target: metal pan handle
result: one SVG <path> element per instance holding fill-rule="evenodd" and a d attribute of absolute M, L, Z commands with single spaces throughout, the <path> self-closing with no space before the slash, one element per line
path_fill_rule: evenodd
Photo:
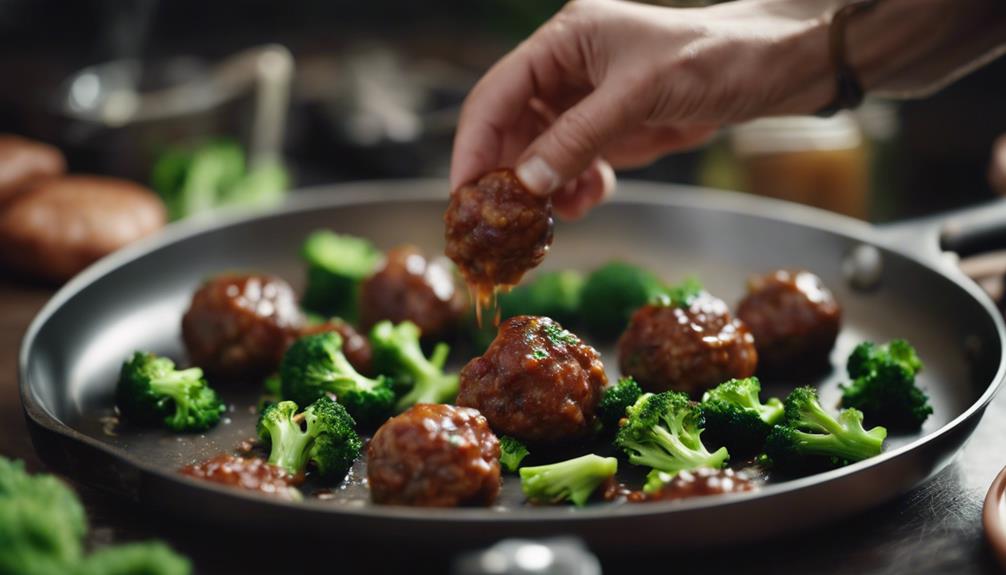
<path fill-rule="evenodd" d="M 879 226 L 878 231 L 890 244 L 915 253 L 935 263 L 956 262 L 956 258 L 969 256 L 1000 249 L 1006 249 L 1006 199 L 998 199 L 980 205 L 963 208 L 946 213 Z M 947 253 L 955 255 L 947 259 Z"/>

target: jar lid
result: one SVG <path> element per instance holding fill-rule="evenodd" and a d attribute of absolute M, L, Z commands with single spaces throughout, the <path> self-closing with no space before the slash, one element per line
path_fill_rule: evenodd
<path fill-rule="evenodd" d="M 759 154 L 825 150 L 839 150 L 856 148 L 861 144 L 862 138 L 860 129 L 854 118 L 845 111 L 831 117 L 825 118 L 810 116 L 790 116 L 763 118 L 735 126 L 731 131 L 730 136 L 731 147 L 737 156 L 747 156 Z"/>

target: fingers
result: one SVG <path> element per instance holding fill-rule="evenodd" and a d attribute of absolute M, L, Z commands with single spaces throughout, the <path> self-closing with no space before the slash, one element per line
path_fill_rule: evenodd
<path fill-rule="evenodd" d="M 571 108 L 562 113 L 548 129 L 532 142 L 521 158 L 516 169 L 517 176 L 531 192 L 543 195 L 551 193 L 567 182 L 582 174 L 600 154 L 601 150 L 627 128 L 638 123 L 636 118 L 631 117 L 630 107 L 626 106 L 619 91 L 609 86 L 602 85 Z"/>
<path fill-rule="evenodd" d="M 500 165 L 506 139 L 512 128 L 526 112 L 528 103 L 534 92 L 534 81 L 525 43 L 499 61 L 473 88 L 463 105 L 453 146 L 450 176 L 451 190 L 455 189 Z"/>
<path fill-rule="evenodd" d="M 614 172 L 610 164 L 599 158 L 593 161 L 586 171 L 557 190 L 552 197 L 554 210 L 559 217 L 569 220 L 581 218 L 589 211 L 612 195 L 616 185 Z"/>
<path fill-rule="evenodd" d="M 634 168 L 646 166 L 669 153 L 688 150 L 699 146 L 709 140 L 717 131 L 716 126 L 697 125 L 680 127 L 641 127 L 619 138 L 604 148 L 603 157 L 615 168 Z"/>

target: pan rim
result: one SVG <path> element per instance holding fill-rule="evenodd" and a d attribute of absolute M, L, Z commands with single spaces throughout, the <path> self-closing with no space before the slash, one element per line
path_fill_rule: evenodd
<path fill-rule="evenodd" d="M 896 245 L 878 228 L 864 222 L 811 207 L 734 192 L 659 182 L 623 181 L 613 203 L 688 207 L 762 218 L 794 224 L 842 236 L 883 249 L 922 266 L 952 282 L 981 306 L 993 323 L 1001 352 L 996 373 L 976 401 L 955 418 L 928 434 L 898 448 L 845 467 L 762 487 L 753 492 L 638 505 L 595 506 L 578 509 L 555 507 L 510 509 L 503 511 L 492 508 L 433 509 L 392 506 L 356 507 L 324 501 L 289 502 L 186 477 L 171 470 L 137 460 L 130 453 L 84 434 L 55 417 L 36 400 L 30 385 L 29 361 L 36 346 L 36 338 L 50 318 L 80 292 L 113 271 L 168 245 L 218 229 L 320 208 L 333 208 L 393 201 L 445 199 L 446 182 L 439 179 L 412 179 L 404 180 L 367 180 L 306 188 L 291 195 L 290 199 L 271 211 L 223 210 L 211 216 L 199 216 L 168 225 L 163 231 L 97 261 L 59 289 L 35 316 L 22 339 L 18 357 L 18 382 L 23 411 L 32 424 L 100 451 L 121 463 L 162 480 L 261 505 L 307 513 L 331 514 L 353 518 L 465 523 L 503 522 L 508 523 L 585 521 L 672 514 L 727 506 L 809 489 L 837 481 L 900 458 L 948 434 L 981 413 L 998 392 L 1006 376 L 1006 326 L 988 295 L 956 268 L 941 264 L 940 260 Z M 936 246 L 935 227 L 931 239 Z"/>

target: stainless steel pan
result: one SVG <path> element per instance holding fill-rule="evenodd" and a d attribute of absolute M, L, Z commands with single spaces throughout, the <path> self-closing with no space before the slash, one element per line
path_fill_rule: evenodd
<path fill-rule="evenodd" d="M 993 303 L 941 253 L 940 242 L 968 252 L 1001 240 L 1002 207 L 960 215 L 950 229 L 939 219 L 883 230 L 816 210 L 729 193 L 646 183 L 623 183 L 617 199 L 578 223 L 561 224 L 545 267 L 588 269 L 617 256 L 649 266 L 670 280 L 697 274 L 711 291 L 732 303 L 741 297 L 746 276 L 784 266 L 812 269 L 834 290 L 845 309 L 844 326 L 832 359 L 836 368 L 818 381 L 825 402 L 835 402 L 845 356 L 862 339 L 910 338 L 927 366 L 920 379 L 931 395 L 935 412 L 919 434 L 891 437 L 885 454 L 855 465 L 806 478 L 768 485 L 756 493 L 649 504 L 599 504 L 582 509 L 524 506 L 515 479 L 507 477 L 500 505 L 491 509 L 419 509 L 369 505 L 359 464 L 348 486 L 324 500 L 288 503 L 188 479 L 174 472 L 180 465 L 232 449 L 240 440 L 253 435 L 258 389 L 221 388 L 233 408 L 225 423 L 203 436 L 178 436 L 159 431 L 107 433 L 101 421 L 111 413 L 113 385 L 123 358 L 137 347 L 184 358 L 178 324 L 192 292 L 204 277 L 228 269 L 258 269 L 278 274 L 299 285 L 304 273 L 297 252 L 305 235 L 319 226 L 368 237 L 384 248 L 410 241 L 432 252 L 441 252 L 445 183 L 440 181 L 402 181 L 350 184 L 309 191 L 275 213 L 188 222 L 96 264 L 61 290 L 38 315 L 26 334 L 20 356 L 20 389 L 33 440 L 42 458 L 54 468 L 136 502 L 208 521 L 244 527 L 268 524 L 272 529 L 430 542 L 481 543 L 505 537 L 573 533 L 602 548 L 654 547 L 663 549 L 753 540 L 791 532 L 861 511 L 910 489 L 946 465 L 971 433 L 1004 378 L 1004 325 Z M 611 350 L 601 349 L 610 368 L 617 364 Z M 786 393 L 784 385 L 770 383 L 769 392 Z"/>

